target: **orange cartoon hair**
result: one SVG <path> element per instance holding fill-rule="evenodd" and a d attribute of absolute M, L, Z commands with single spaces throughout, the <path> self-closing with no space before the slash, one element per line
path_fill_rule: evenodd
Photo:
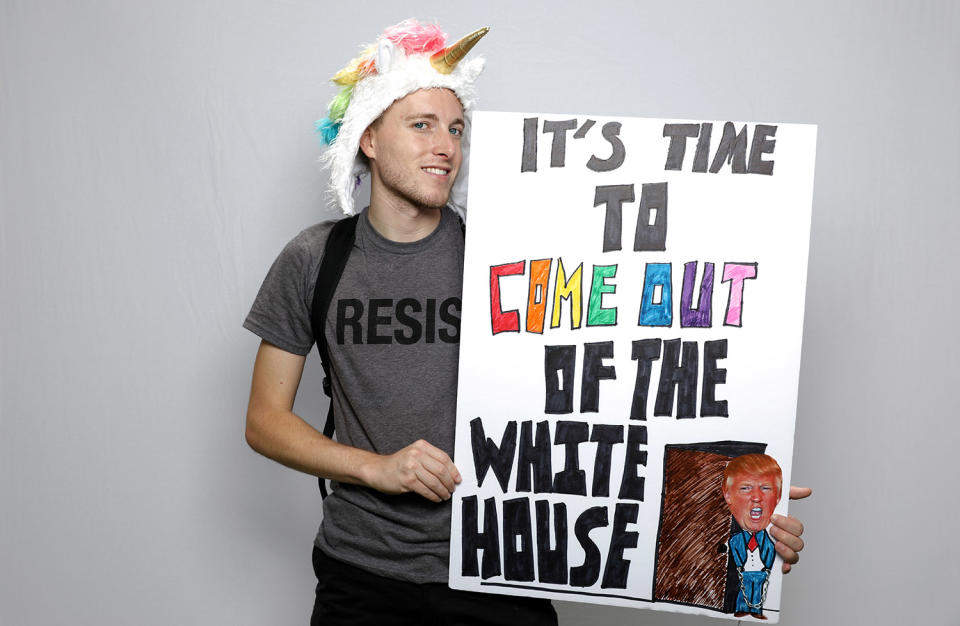
<path fill-rule="evenodd" d="M 723 473 L 723 490 L 726 491 L 731 485 L 735 476 L 743 473 L 760 475 L 775 474 L 778 490 L 782 492 L 782 471 L 777 461 L 770 456 L 765 454 L 754 453 L 742 455 L 734 458 L 726 466 Z"/>

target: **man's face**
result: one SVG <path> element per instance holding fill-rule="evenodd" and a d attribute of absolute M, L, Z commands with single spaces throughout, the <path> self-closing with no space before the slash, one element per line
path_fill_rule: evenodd
<path fill-rule="evenodd" d="M 456 95 L 448 89 L 425 89 L 414 92 L 395 102 L 384 112 L 380 119 L 368 128 L 361 140 L 361 147 L 371 162 L 373 193 L 382 201 L 411 205 L 421 208 L 441 208 L 446 204 L 453 184 L 462 162 L 461 141 L 464 129 L 463 109 Z"/>
<path fill-rule="evenodd" d="M 775 474 L 757 474 L 741 473 L 734 475 L 731 485 L 724 485 L 723 494 L 732 514 L 742 528 L 751 532 L 757 532 L 764 529 L 769 525 L 774 509 L 780 498 L 780 490 L 777 485 L 777 478 Z"/>

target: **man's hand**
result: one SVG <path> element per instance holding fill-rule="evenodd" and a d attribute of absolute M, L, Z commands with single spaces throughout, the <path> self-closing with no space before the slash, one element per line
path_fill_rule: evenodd
<path fill-rule="evenodd" d="M 802 523 L 792 516 L 773 515 L 772 522 L 771 534 L 776 541 L 775 546 L 776 551 L 783 559 L 782 571 L 785 575 L 790 571 L 792 565 L 797 563 L 799 559 L 799 552 L 804 548 L 804 541 L 800 538 L 804 528 Z M 811 488 L 791 486 L 789 496 L 791 500 L 803 499 L 811 495 Z"/>
<path fill-rule="evenodd" d="M 440 449 L 423 440 L 419 440 L 393 454 L 375 457 L 369 468 L 369 472 L 364 482 L 376 490 L 390 494 L 414 492 L 434 502 L 439 502 L 449 499 L 457 484 L 461 483 L 461 475 L 448 455 Z"/>

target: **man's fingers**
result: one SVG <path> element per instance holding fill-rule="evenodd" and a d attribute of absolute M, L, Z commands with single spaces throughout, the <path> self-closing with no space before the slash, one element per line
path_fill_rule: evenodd
<path fill-rule="evenodd" d="M 804 543 L 800 536 L 803 531 L 803 524 L 795 518 L 789 516 L 775 515 L 772 519 L 773 524 L 770 529 L 771 536 L 776 540 L 775 549 L 783 560 L 782 572 L 787 574 L 791 569 L 791 565 L 797 563 L 799 559 L 799 552 L 804 548 Z"/>
<path fill-rule="evenodd" d="M 794 564 L 798 562 L 799 556 L 797 552 L 781 541 L 777 541 L 775 545 L 775 550 L 782 558 L 785 563 Z"/>
<path fill-rule="evenodd" d="M 798 552 L 802 550 L 804 546 L 804 542 L 799 536 L 786 531 L 774 525 L 770 530 L 771 534 L 778 543 L 782 543 L 795 552 Z M 802 531 L 802 524 L 801 526 L 801 533 Z"/>
<path fill-rule="evenodd" d="M 433 458 L 426 457 L 422 459 L 422 468 L 441 483 L 447 495 L 439 494 L 446 499 L 455 487 L 455 481 L 450 470 L 450 464 L 442 463 Z"/>
<path fill-rule="evenodd" d="M 400 492 L 411 492 L 416 493 L 434 502 L 439 502 L 449 498 L 450 493 L 441 480 L 424 465 L 425 460 L 428 464 L 430 461 L 415 453 L 411 453 L 403 463 L 403 470 L 400 479 Z"/>
<path fill-rule="evenodd" d="M 442 481 L 425 467 L 420 467 L 416 473 L 416 478 L 421 489 L 414 488 L 415 491 L 435 502 L 439 502 L 450 498 L 451 492 Z"/>
<path fill-rule="evenodd" d="M 460 477 L 449 456 L 442 450 L 423 440 L 419 440 L 408 447 L 409 467 L 417 484 L 407 485 L 410 489 L 431 500 L 437 502 L 449 499 Z"/>
<path fill-rule="evenodd" d="M 800 487 L 791 485 L 789 491 L 789 499 L 794 500 L 806 498 L 812 494 L 812 489 L 805 487 Z"/>
<path fill-rule="evenodd" d="M 415 493 L 433 502 L 438 503 L 442 501 L 442 498 L 435 493 L 423 483 L 419 481 L 417 481 L 410 487 L 409 492 Z"/>
<path fill-rule="evenodd" d="M 799 520 L 792 516 L 785 516 L 777 514 L 772 516 L 771 520 L 775 528 L 780 531 L 784 531 L 799 538 L 802 535 L 804 528 L 803 524 Z"/>
<path fill-rule="evenodd" d="M 452 492 L 456 484 L 460 483 L 462 478 L 454 463 L 444 451 L 423 440 L 419 440 L 413 445 L 431 459 L 440 465 L 431 465 L 430 468 L 433 473 L 443 478 L 449 489 Z M 448 476 L 452 482 L 450 485 L 445 478 Z"/>
<path fill-rule="evenodd" d="M 799 559 L 798 552 L 803 549 L 804 544 L 800 536 L 803 531 L 803 524 L 795 518 L 775 515 L 772 520 L 774 525 L 771 529 L 771 533 L 776 540 L 775 548 L 777 552 L 783 558 L 782 571 L 785 575 L 790 572 L 793 564 L 797 563 Z M 812 489 L 805 487 L 800 487 L 791 485 L 789 491 L 789 499 L 794 500 L 806 498 L 812 494 Z"/>
<path fill-rule="evenodd" d="M 460 474 L 450 458 L 445 452 L 421 439 L 389 456 L 382 457 L 369 485 L 385 493 L 397 494 L 404 493 L 415 493 L 434 502 L 448 500 L 456 486 L 461 480 Z"/>

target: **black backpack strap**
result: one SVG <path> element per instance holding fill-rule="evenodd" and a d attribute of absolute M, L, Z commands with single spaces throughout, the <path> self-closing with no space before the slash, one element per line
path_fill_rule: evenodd
<path fill-rule="evenodd" d="M 334 293 L 339 282 L 353 246 L 359 214 L 337 221 L 328 235 L 316 280 L 311 309 L 311 326 L 321 360 L 324 376 L 322 384 L 324 393 L 331 399 L 323 431 L 324 436 L 331 437 L 335 431 L 329 367 L 329 351 L 324 330 L 329 307 Z M 322 497 L 328 496 L 324 479 L 319 477 L 319 485 Z"/>
<path fill-rule="evenodd" d="M 324 331 L 326 319 L 333 295 L 340 280 L 354 243 L 359 215 L 355 215 L 336 222 L 328 235 L 317 276 L 311 309 L 311 326 L 321 360 L 324 377 L 322 385 L 324 393 L 331 399 L 323 431 L 324 436 L 332 437 L 335 430 L 329 367 L 329 350 Z M 324 478 L 319 478 L 319 487 L 323 498 L 328 495 Z M 465 238 L 465 222 L 458 216 L 462 233 Z"/>

